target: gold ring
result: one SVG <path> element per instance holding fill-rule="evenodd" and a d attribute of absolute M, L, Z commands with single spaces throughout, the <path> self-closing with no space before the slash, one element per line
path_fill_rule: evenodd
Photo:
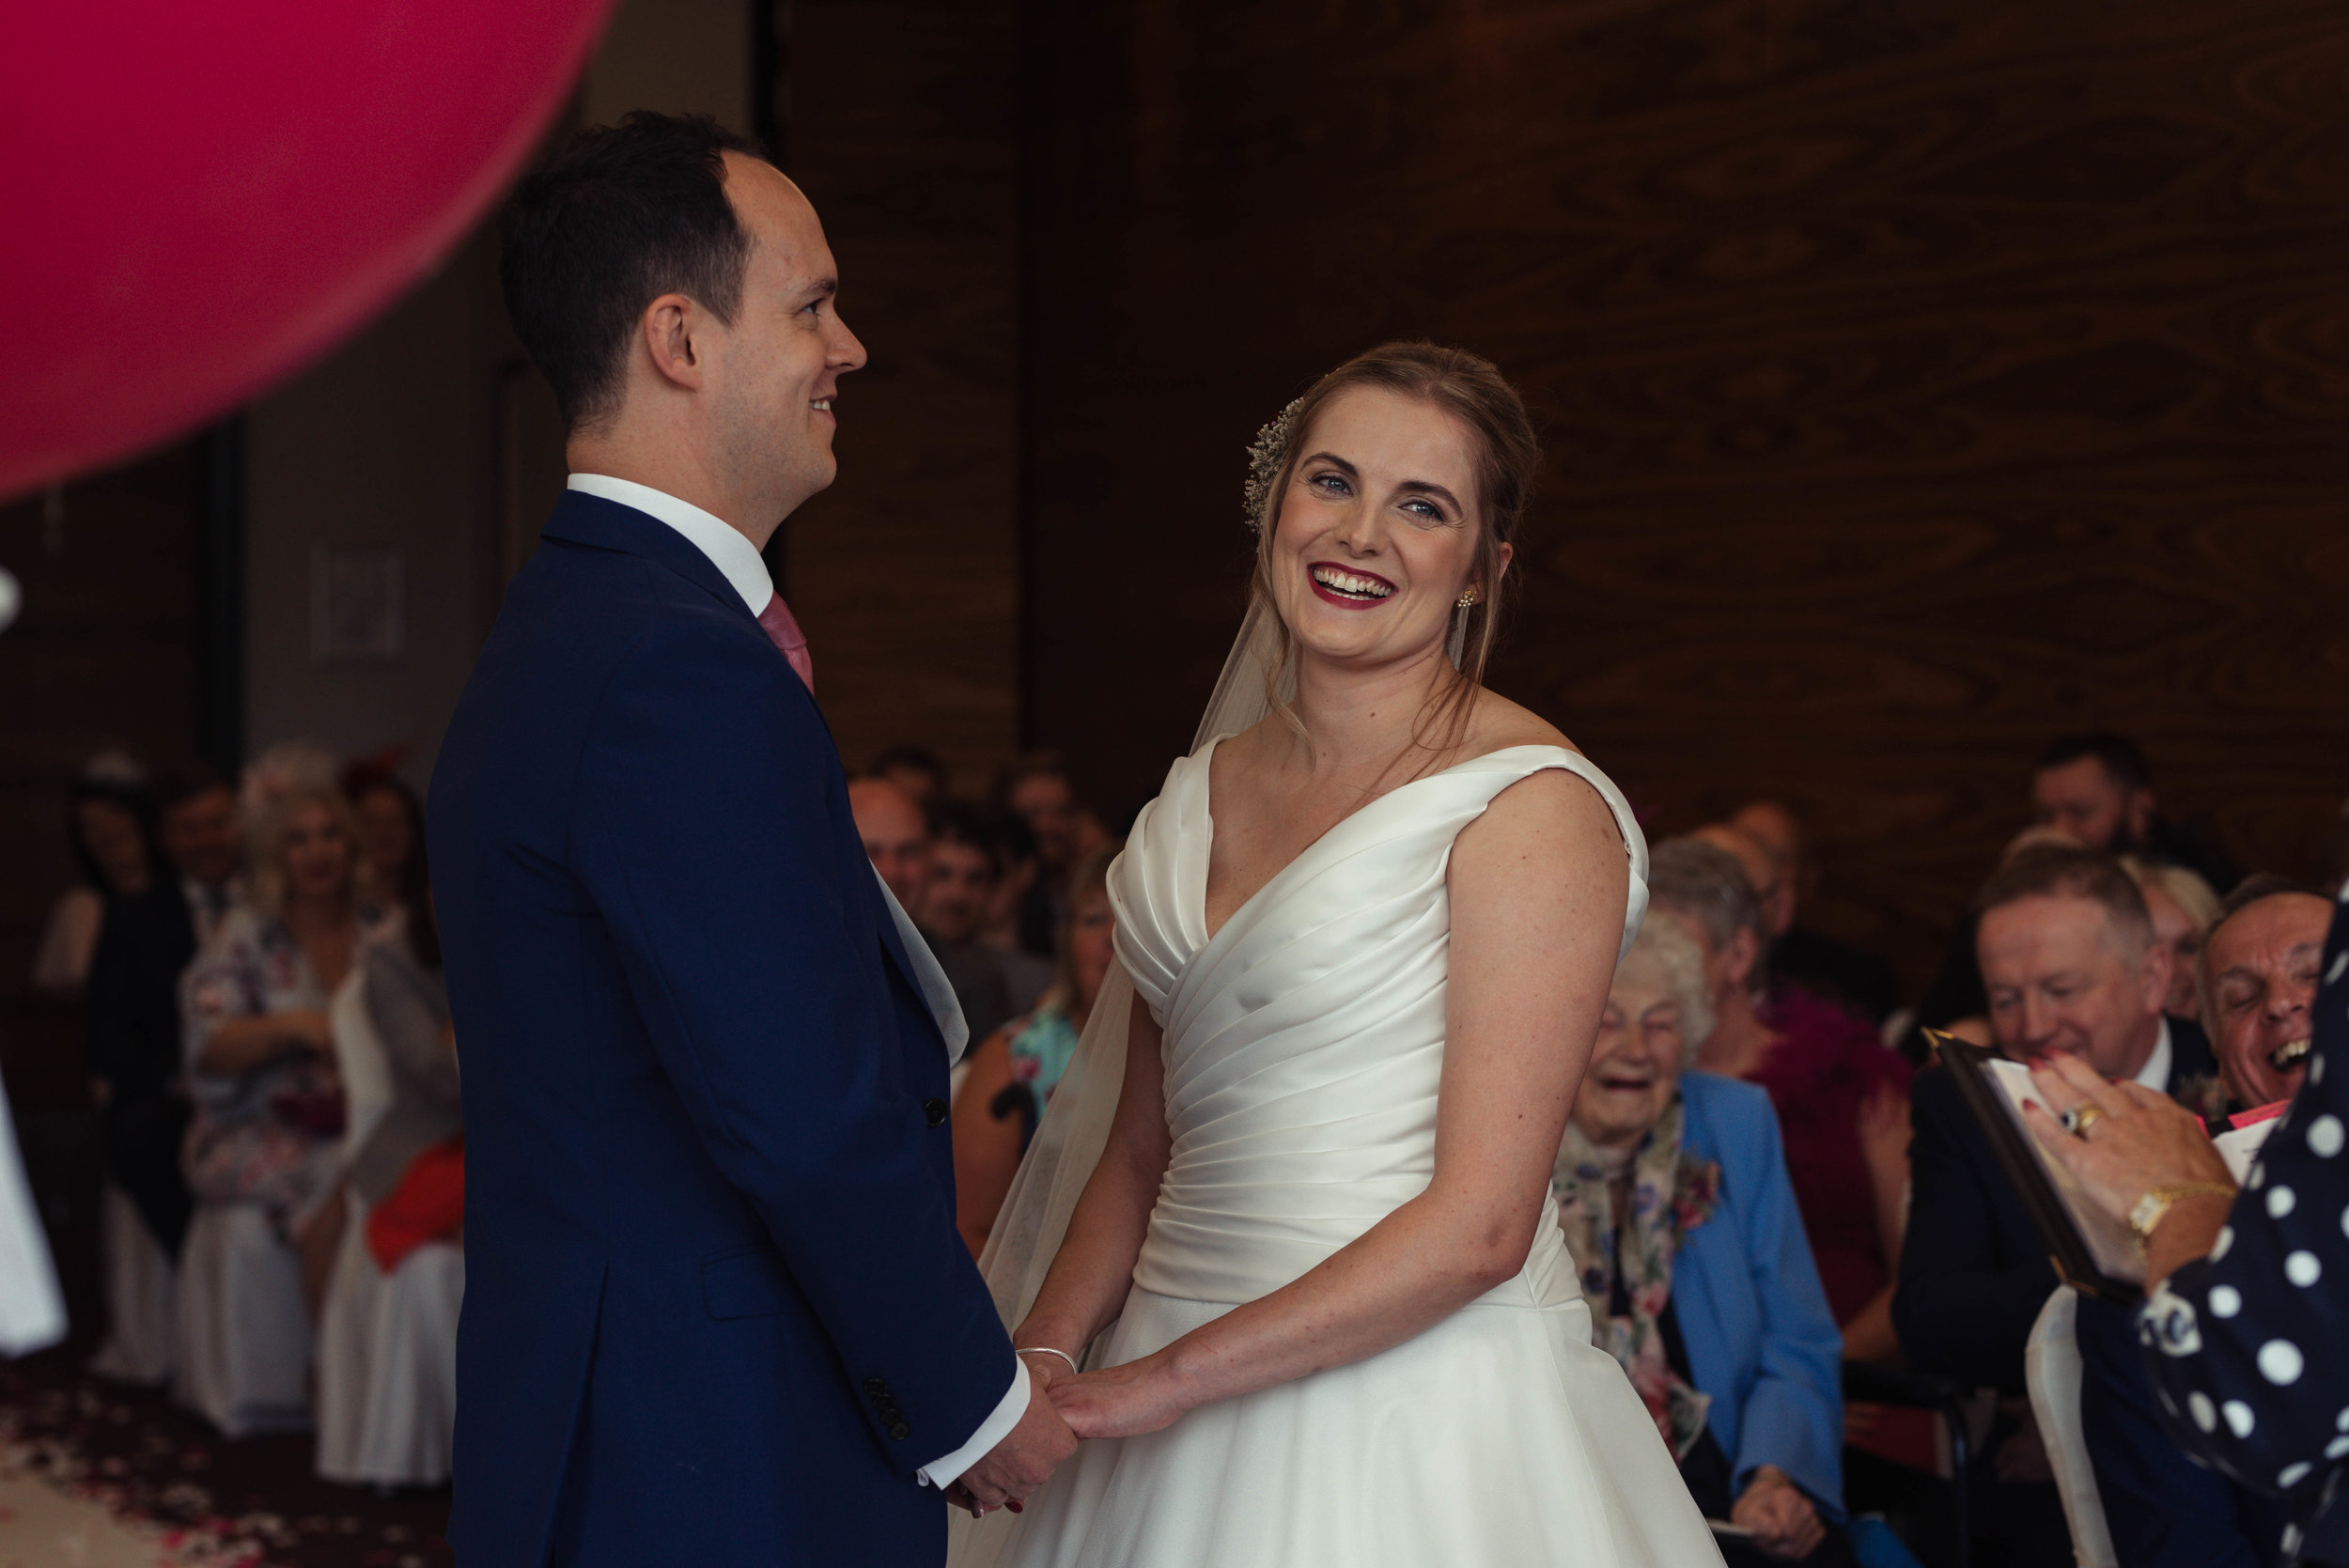
<path fill-rule="evenodd" d="M 2066 1113 L 2065 1120 L 2072 1134 L 2083 1140 L 2087 1139 L 2093 1125 L 2108 1114 L 2103 1108 L 2092 1103 L 2083 1105 Z"/>

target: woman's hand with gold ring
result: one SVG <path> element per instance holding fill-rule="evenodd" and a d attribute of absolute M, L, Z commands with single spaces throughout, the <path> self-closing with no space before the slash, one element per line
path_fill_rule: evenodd
<path fill-rule="evenodd" d="M 2092 1126 L 2108 1114 L 2103 1108 L 2092 1103 L 2084 1103 L 2063 1112 L 2061 1119 L 2065 1131 L 2079 1139 L 2086 1140 Z"/>

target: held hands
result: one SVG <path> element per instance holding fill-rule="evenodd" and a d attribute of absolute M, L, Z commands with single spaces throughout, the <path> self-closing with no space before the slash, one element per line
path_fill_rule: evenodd
<path fill-rule="evenodd" d="M 1023 1499 L 1044 1483 L 1076 1448 L 1077 1439 L 1050 1399 L 1050 1374 L 1041 1363 L 1057 1363 L 1053 1357 L 1023 1356 L 1031 1380 L 1031 1398 L 1015 1429 L 948 1488 L 949 1500 L 977 1515 L 1000 1506 L 1018 1511 Z M 1064 1366 L 1059 1374 L 1064 1381 L 1071 1375 Z"/>
<path fill-rule="evenodd" d="M 1731 1522 L 1753 1531 L 1753 1545 L 1767 1556 L 1797 1560 L 1812 1553 L 1825 1538 L 1825 1528 L 1812 1501 L 1777 1467 L 1765 1465 L 1755 1468 L 1744 1492 L 1733 1505 Z"/>

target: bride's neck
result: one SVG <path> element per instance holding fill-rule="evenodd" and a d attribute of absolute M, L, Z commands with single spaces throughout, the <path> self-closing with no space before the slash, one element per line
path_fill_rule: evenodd
<path fill-rule="evenodd" d="M 1460 678 L 1439 645 L 1432 645 L 1421 656 L 1367 670 L 1333 664 L 1299 648 L 1297 662 L 1296 712 L 1311 740 L 1299 742 L 1311 752 L 1309 765 L 1316 770 L 1389 765 L 1415 743 L 1426 706 L 1450 682 Z"/>

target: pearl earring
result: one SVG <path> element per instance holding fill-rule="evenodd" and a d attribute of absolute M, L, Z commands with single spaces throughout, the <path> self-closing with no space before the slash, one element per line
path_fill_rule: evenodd
<path fill-rule="evenodd" d="M 1465 610 L 1471 607 L 1476 601 L 1475 591 L 1471 588 L 1463 593 L 1459 599 L 1455 601 L 1455 608 Z"/>

